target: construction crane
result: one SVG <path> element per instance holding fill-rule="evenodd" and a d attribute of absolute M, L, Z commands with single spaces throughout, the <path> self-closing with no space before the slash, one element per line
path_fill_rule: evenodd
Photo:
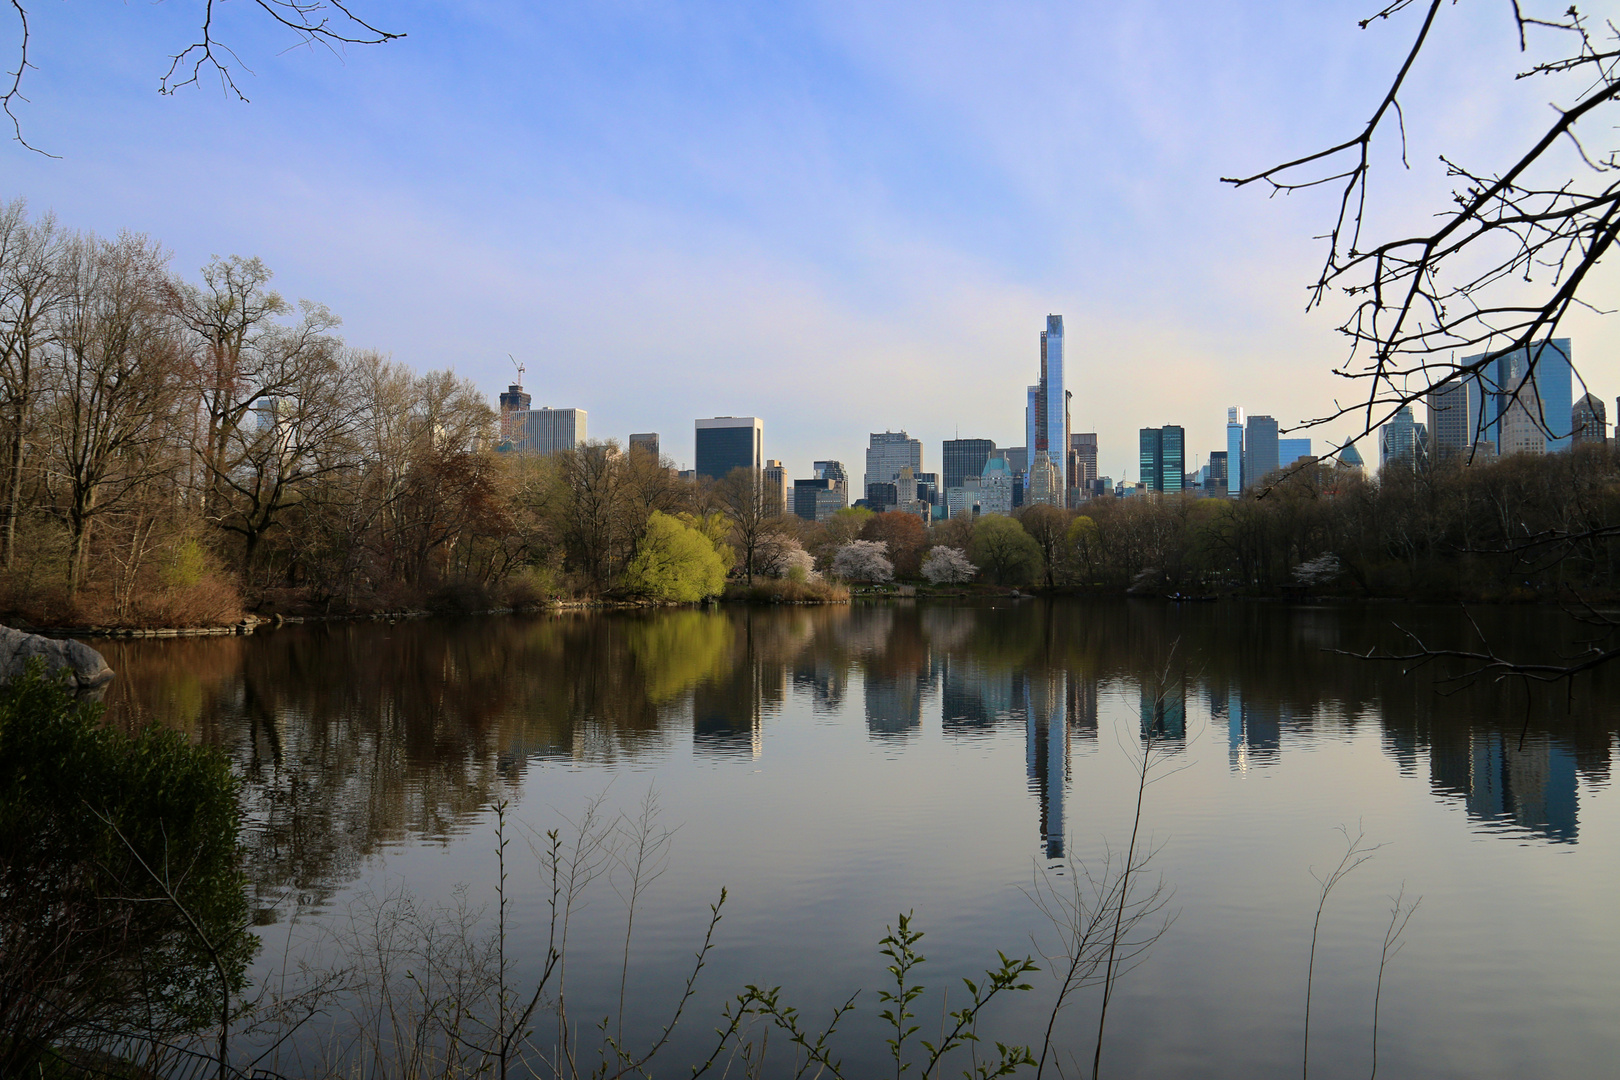
<path fill-rule="evenodd" d="M 522 384 L 522 378 L 526 370 L 525 366 L 516 361 L 512 354 L 508 353 L 509 358 L 515 367 L 517 374 L 517 384 L 520 388 Z"/>

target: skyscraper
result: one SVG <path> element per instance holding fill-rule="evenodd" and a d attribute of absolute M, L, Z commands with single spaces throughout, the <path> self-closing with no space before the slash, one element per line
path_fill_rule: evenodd
<path fill-rule="evenodd" d="M 898 432 L 870 433 L 869 447 L 866 453 L 866 467 L 862 495 L 871 500 L 876 486 L 894 483 L 902 468 L 910 466 L 914 473 L 922 471 L 922 444 L 902 430 Z"/>
<path fill-rule="evenodd" d="M 1150 491 L 1176 493 L 1184 489 L 1185 435 L 1182 426 L 1168 425 L 1162 428 L 1144 428 L 1139 431 L 1139 460 L 1141 480 Z"/>
<path fill-rule="evenodd" d="M 659 457 L 660 453 L 659 437 L 657 433 L 632 433 L 628 440 L 628 450 L 633 451 L 643 451 L 649 453 L 655 459 Z"/>
<path fill-rule="evenodd" d="M 1426 456 L 1426 426 L 1415 423 L 1410 404 L 1399 407 L 1392 420 L 1379 428 L 1380 456 L 1380 470 L 1398 464 L 1407 471 L 1415 470 Z"/>
<path fill-rule="evenodd" d="M 1183 490 L 1185 470 L 1185 435 L 1183 427 L 1176 425 L 1167 425 L 1162 428 L 1163 458 L 1159 489 L 1163 492 L 1178 493 Z"/>
<path fill-rule="evenodd" d="M 763 421 L 754 417 L 718 417 L 709 419 L 700 419 L 695 422 L 695 473 L 700 478 L 720 479 L 737 467 L 759 471 L 763 465 Z"/>
<path fill-rule="evenodd" d="M 1267 475 L 1279 469 L 1278 424 L 1270 415 L 1255 415 L 1248 418 L 1244 433 L 1243 484 L 1245 488 L 1254 487 Z"/>
<path fill-rule="evenodd" d="M 787 512 L 790 508 L 788 504 L 788 480 L 786 471 L 781 461 L 773 459 L 766 461 L 761 473 L 763 499 L 761 503 L 767 516 L 779 516 Z"/>
<path fill-rule="evenodd" d="M 519 451 L 547 455 L 573 449 L 586 440 L 587 414 L 584 409 L 557 409 L 543 408 L 514 414 L 514 424 L 520 425 L 518 437 L 513 440 L 513 448 Z"/>
<path fill-rule="evenodd" d="M 1493 443 L 1503 456 L 1518 450 L 1562 451 L 1570 446 L 1570 433 L 1564 421 L 1572 412 L 1572 354 L 1570 338 L 1546 339 L 1531 346 L 1492 354 L 1478 354 L 1459 361 L 1462 366 L 1485 362 L 1478 375 L 1468 377 L 1478 382 L 1483 413 L 1477 437 Z M 1502 422 L 1515 403 L 1521 416 L 1508 422 L 1515 431 L 1514 446 L 1503 445 Z M 1534 428 L 1544 440 L 1539 448 L 1527 431 Z"/>
<path fill-rule="evenodd" d="M 1278 439 L 1279 465 L 1285 467 L 1292 465 L 1300 459 L 1311 456 L 1311 439 L 1307 438 Z"/>
<path fill-rule="evenodd" d="M 1068 396 L 1065 391 L 1064 350 L 1064 329 L 1061 315 L 1048 315 L 1046 328 L 1040 335 L 1040 375 L 1037 383 L 1028 387 L 1026 402 L 1026 445 L 1029 455 L 1029 467 L 1032 471 L 1039 454 L 1046 453 L 1056 469 L 1059 493 L 1070 487 L 1067 474 L 1069 438 Z"/>
<path fill-rule="evenodd" d="M 1239 496 L 1245 485 L 1244 464 L 1244 440 L 1245 416 L 1242 407 L 1228 407 L 1226 464 L 1227 494 L 1234 498 Z"/>
<path fill-rule="evenodd" d="M 1077 489 L 1083 493 L 1081 497 L 1089 497 L 1098 475 L 1098 448 L 1097 433 L 1070 433 L 1068 481 L 1071 490 Z"/>
<path fill-rule="evenodd" d="M 1602 400 L 1589 393 L 1576 402 L 1572 410 L 1571 423 L 1571 436 L 1572 444 L 1601 444 L 1607 441 L 1606 409 Z"/>
<path fill-rule="evenodd" d="M 847 474 L 841 461 L 816 461 L 813 479 L 795 481 L 793 489 L 793 508 L 797 516 L 812 521 L 824 521 L 848 506 L 848 491 Z"/>
<path fill-rule="evenodd" d="M 980 476 L 991 452 L 996 449 L 994 441 L 987 439 L 957 439 L 943 441 L 942 449 L 943 488 L 963 487 L 966 478 Z"/>
<path fill-rule="evenodd" d="M 524 391 L 522 385 L 514 383 L 510 385 L 508 390 L 499 396 L 500 412 L 500 438 L 503 443 L 513 443 L 522 438 L 523 416 L 531 407 L 532 396 Z"/>
<path fill-rule="evenodd" d="M 1469 456 L 1476 441 L 1481 438 L 1484 425 L 1484 405 L 1480 379 L 1470 376 L 1445 380 L 1426 394 L 1427 415 L 1431 457 L 1436 460 Z"/>
<path fill-rule="evenodd" d="M 995 452 L 990 455 L 980 479 L 978 500 L 982 513 L 1011 514 L 1014 507 L 1014 475 L 1003 453 Z"/>

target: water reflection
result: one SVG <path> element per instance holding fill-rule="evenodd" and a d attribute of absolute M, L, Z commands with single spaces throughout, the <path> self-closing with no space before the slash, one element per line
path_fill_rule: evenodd
<path fill-rule="evenodd" d="M 1579 780 L 1606 781 L 1616 727 L 1602 675 L 1573 696 L 1493 683 L 1442 697 L 1432 681 L 1334 653 L 1396 640 L 1389 611 L 1222 604 L 1183 610 L 1157 603 L 1074 602 L 992 607 L 921 606 L 745 609 L 295 627 L 247 638 L 109 643 L 109 662 L 121 674 L 108 695 L 113 715 L 129 726 L 157 719 L 225 749 L 242 777 L 252 823 L 250 866 L 263 910 L 290 895 L 317 904 L 356 875 L 367 853 L 407 838 L 448 838 L 520 780 L 533 760 L 557 760 L 604 768 L 688 752 L 721 763 L 769 754 L 769 724 L 788 708 L 864 724 L 871 747 L 902 755 L 920 739 L 987 740 L 1023 736 L 1032 821 L 1048 858 L 1064 855 L 1074 752 L 1098 739 L 1100 697 L 1118 692 L 1139 708 L 1141 731 L 1170 751 L 1185 752 L 1206 714 L 1216 734 L 1201 745 L 1217 750 L 1224 725 L 1229 767 L 1238 777 L 1367 729 L 1402 772 L 1459 804 L 1482 831 L 1576 842 Z M 1557 613 L 1515 610 L 1475 614 L 1501 650 L 1555 655 L 1571 632 Z M 1457 611 L 1401 609 L 1400 619 L 1432 641 L 1463 640 L 1472 632 Z"/>

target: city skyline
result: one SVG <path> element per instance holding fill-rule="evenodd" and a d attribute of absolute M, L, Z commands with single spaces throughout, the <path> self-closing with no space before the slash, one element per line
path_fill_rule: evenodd
<path fill-rule="evenodd" d="M 1216 402 L 1249 402 L 1287 428 L 1355 397 L 1355 386 L 1330 374 L 1345 359 L 1333 311 L 1303 312 L 1333 200 L 1325 190 L 1275 201 L 1216 179 L 1306 153 L 1356 130 L 1401 59 L 1413 22 L 1404 15 L 1358 31 L 1353 6 L 1257 4 L 1233 11 L 1174 1 L 1145 11 L 1038 4 L 1015 11 L 832 7 L 737 11 L 707 5 L 565 12 L 404 7 L 383 13 L 410 37 L 341 57 L 294 49 L 272 28 L 231 12 L 225 28 L 246 69 L 247 105 L 205 86 L 160 98 L 152 86 L 193 28 L 175 5 L 112 7 L 92 21 L 70 6 L 34 8 L 24 132 L 55 159 L 10 146 L 3 190 L 79 229 L 142 231 L 171 248 L 175 270 L 193 279 L 212 254 L 261 256 L 289 301 L 308 296 L 341 315 L 348 344 L 381 351 L 419 371 L 450 367 L 495 400 L 519 359 L 536 404 L 587 409 L 596 435 L 660 430 L 668 453 L 691 468 L 690 419 L 730 412 L 767 418 L 772 454 L 801 476 L 815 457 L 852 456 L 869 432 L 903 425 L 933 452 L 955 433 L 1020 446 L 1035 327 L 1047 312 L 1065 313 L 1073 431 L 1098 432 L 1102 475 L 1135 475 L 1136 429 L 1168 420 L 1186 425 L 1189 472 L 1224 442 Z M 1404 91 L 1411 171 L 1380 165 L 1375 187 L 1382 218 L 1419 221 L 1449 201 L 1440 151 L 1487 169 L 1540 117 L 1544 102 L 1511 81 L 1524 57 L 1501 13 L 1462 6 L 1443 15 L 1449 51 L 1425 54 Z M 1558 334 L 1582 341 L 1581 375 L 1594 387 L 1620 384 L 1620 322 L 1577 308 Z M 1303 435 L 1338 443 L 1354 428 L 1349 419 Z M 1589 282 L 1600 296 L 1620 272 L 1603 265 Z M 1041 63 L 1052 47 L 1072 50 L 1075 64 Z M 814 411 L 802 408 L 811 377 L 825 395 Z"/>

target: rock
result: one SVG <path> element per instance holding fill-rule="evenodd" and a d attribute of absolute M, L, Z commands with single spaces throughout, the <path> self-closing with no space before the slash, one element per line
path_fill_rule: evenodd
<path fill-rule="evenodd" d="M 7 683 L 23 674 L 29 662 L 36 657 L 42 658 L 47 674 L 65 670 L 69 671 L 78 689 L 84 691 L 101 689 L 114 678 L 114 673 L 100 653 L 76 640 L 58 640 L 27 633 L 13 628 L 0 626 L 0 684 Z"/>

